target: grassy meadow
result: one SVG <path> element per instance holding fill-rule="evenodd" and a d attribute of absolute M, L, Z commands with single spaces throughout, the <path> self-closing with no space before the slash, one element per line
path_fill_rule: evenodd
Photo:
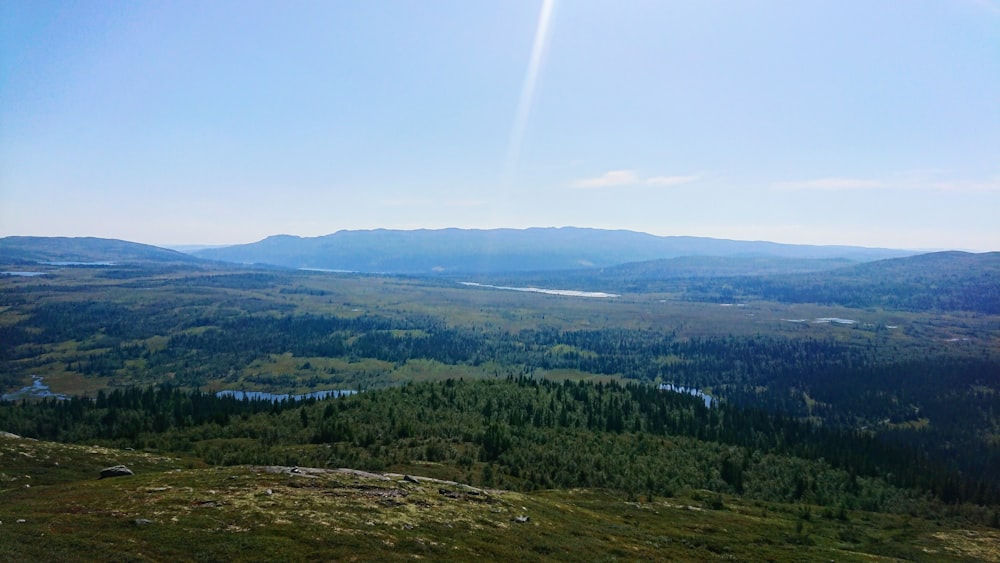
<path fill-rule="evenodd" d="M 686 561 L 1000 561 L 1000 530 L 969 526 L 957 518 L 895 515 L 858 511 L 836 514 L 818 506 L 742 500 L 738 497 L 697 490 L 669 498 L 627 498 L 607 490 L 549 490 L 527 493 L 479 488 L 423 476 L 417 466 L 403 474 L 261 466 L 205 467 L 191 460 L 84 446 L 62 445 L 23 439 L 0 438 L 0 498 L 0 559 L 7 561 L 103 561 L 446 560 L 610 561 L 641 560 Z M 137 474 L 131 477 L 96 479 L 100 467 L 126 462 Z"/>

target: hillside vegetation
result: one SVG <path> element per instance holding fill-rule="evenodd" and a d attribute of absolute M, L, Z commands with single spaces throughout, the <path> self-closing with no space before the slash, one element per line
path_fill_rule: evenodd
<path fill-rule="evenodd" d="M 153 246 L 125 241 L 87 237 L 74 238 L 64 237 L 43 237 L 13 236 L 0 238 L 0 261 L 4 264 L 30 264 L 50 262 L 77 262 L 82 263 L 105 262 L 177 262 L 191 264 L 201 261 L 183 253 Z"/>
<path fill-rule="evenodd" d="M 760 299 L 794 303 L 834 303 L 850 307 L 874 307 L 920 311 L 934 310 L 938 311 L 961 310 L 1000 315 L 1000 252 L 976 254 L 960 252 L 941 252 L 855 265 L 826 272 L 780 277 L 748 277 L 720 280 L 730 295 L 708 286 L 691 287 L 691 296 L 718 297 L 741 300 Z"/>
<path fill-rule="evenodd" d="M 464 284 L 440 274 L 429 278 L 291 271 L 199 262 L 47 259 L 29 266 L 8 260 L 1 270 L 22 273 L 0 276 L 0 429 L 25 438 L 5 443 L 3 505 L 35 516 L 0 515 L 0 532 L 19 538 L 7 552 L 12 560 L 54 559 L 90 543 L 78 534 L 77 521 L 96 526 L 95 542 L 135 541 L 143 546 L 124 559 L 185 559 L 180 537 L 194 534 L 174 508 L 150 508 L 140 497 L 198 508 L 192 526 L 205 526 L 226 538 L 209 560 L 256 549 L 265 554 L 301 543 L 294 559 L 340 557 L 343 553 L 320 541 L 324 510 L 362 511 L 337 504 L 345 497 L 375 499 L 430 522 L 447 522 L 423 511 L 455 500 L 454 510 L 480 510 L 482 494 L 547 511 L 571 507 L 530 529 L 511 512 L 481 513 L 484 530 L 540 533 L 530 551 L 510 551 L 474 534 L 458 540 L 453 529 L 392 527 L 399 513 L 372 520 L 380 533 L 339 544 L 356 546 L 363 559 L 382 559 L 389 545 L 439 560 L 469 556 L 584 559 L 586 554 L 571 547 L 575 517 L 588 532 L 590 551 L 611 558 L 651 557 L 654 549 L 686 561 L 719 558 L 815 560 L 890 556 L 914 560 L 990 560 L 992 552 L 978 548 L 1000 523 L 1000 341 L 1000 317 L 983 308 L 966 311 L 941 290 L 932 308 L 890 303 L 862 307 L 781 297 L 725 300 L 735 285 L 793 280 L 785 275 L 720 275 L 751 263 L 781 269 L 816 266 L 814 262 L 756 259 L 728 264 L 707 260 L 684 260 L 689 274 L 629 282 L 602 298 L 532 293 Z M 801 274 L 864 283 L 845 297 L 902 286 L 918 302 L 944 279 L 954 279 L 978 303 L 989 303 L 992 255 L 942 254 Z M 48 464 L 20 446 L 65 447 L 28 438 L 78 445 L 140 467 L 134 482 L 165 480 L 175 493 L 145 497 L 122 485 L 91 484 L 100 464 Z M 333 479 L 317 488 L 329 502 L 314 512 L 297 493 L 285 496 L 303 511 L 275 520 L 257 503 L 277 501 L 259 491 Z M 339 488 L 343 474 L 258 470 L 268 466 L 355 470 L 415 477 L 377 486 L 358 480 Z M 299 394 L 334 389 L 359 392 L 339 399 L 274 402 L 216 395 L 222 390 Z M 103 507 L 120 491 L 131 491 L 129 509 L 55 515 L 76 491 Z M 211 471 L 258 485 L 226 490 L 252 504 L 221 501 Z M 30 539 L 63 528 L 70 531 L 49 551 Z M 703 518 L 693 534 L 656 515 Z M 48 522 L 48 528 L 8 528 L 10 518 Z M 660 390 L 664 384 L 704 393 L 712 400 Z M 453 482 L 418 492 L 420 478 Z M 261 534 L 230 534 L 229 525 Z M 252 505 L 259 520 L 241 518 Z M 602 503 L 615 507 L 585 517 Z M 818 282 L 817 291 L 841 291 Z M 587 289 L 584 285 L 540 287 Z"/>
<path fill-rule="evenodd" d="M 833 508 L 802 500 L 795 502 L 769 501 L 686 487 L 669 495 L 637 494 L 605 489 L 560 488 L 517 493 L 498 485 L 483 487 L 439 477 L 455 470 L 447 462 L 411 461 L 393 465 L 388 472 L 282 466 L 240 465 L 208 469 L 188 456 L 174 457 L 93 446 L 70 446 L 0 435 L 0 558 L 6 561 L 66 560 L 71 561 L 313 560 L 318 559 L 390 560 L 419 557 L 441 560 L 498 559 L 579 561 L 652 559 L 695 561 L 722 559 L 792 561 L 832 560 L 843 561 L 1000 561 L 1000 532 L 975 523 L 977 515 L 967 509 L 935 508 L 899 491 L 892 495 L 906 500 L 891 511 L 872 512 L 842 503 Z M 673 474 L 684 463 L 703 463 L 699 447 L 682 443 L 678 446 L 646 445 L 647 456 L 684 461 L 666 464 L 664 471 Z M 100 467 L 127 462 L 137 475 L 103 480 L 95 478 Z M 779 458 L 766 460 L 793 471 L 811 464 L 800 462 L 789 468 Z M 310 407 L 339 409 L 343 398 Z M 293 421 L 305 411 L 293 407 L 287 411 Z M 285 456 L 303 455 L 301 448 L 289 448 Z"/>
<path fill-rule="evenodd" d="M 949 251 L 856 263 L 841 259 L 797 259 L 762 256 L 718 257 L 695 256 L 624 264 L 592 271 L 579 269 L 556 272 L 521 273 L 503 276 L 480 276 L 477 280 L 507 286 L 535 285 L 603 291 L 674 294 L 691 301 L 722 303 L 743 303 L 763 300 L 784 303 L 814 303 L 852 308 L 872 308 L 912 311 L 970 311 L 994 315 L 1000 313 L 1000 252 L 978 254 Z"/>

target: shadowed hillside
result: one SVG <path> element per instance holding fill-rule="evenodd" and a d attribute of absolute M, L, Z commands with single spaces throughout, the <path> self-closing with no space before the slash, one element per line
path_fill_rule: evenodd
<path fill-rule="evenodd" d="M 187 254 L 154 246 L 119 240 L 88 237 L 83 238 L 11 236 L 0 239 L 0 263 L 11 264 L 29 264 L 51 262 L 79 262 L 83 263 L 104 262 L 132 263 L 137 262 L 173 262 L 194 263 L 202 261 Z"/>
<path fill-rule="evenodd" d="M 1000 313 L 1000 252 L 978 254 L 950 251 L 866 263 L 825 272 L 782 276 L 728 278 L 690 287 L 690 297 L 716 297 L 728 300 L 761 299 L 793 303 L 833 303 L 850 307 L 877 307 L 906 310 L 964 310 L 993 314 Z"/>

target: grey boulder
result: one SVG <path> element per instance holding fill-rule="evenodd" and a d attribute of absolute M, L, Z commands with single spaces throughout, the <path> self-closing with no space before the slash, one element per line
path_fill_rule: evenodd
<path fill-rule="evenodd" d="M 100 475 L 100 479 L 114 477 L 130 476 L 134 474 L 133 471 L 124 465 L 118 465 L 116 466 L 108 467 L 101 470 Z"/>

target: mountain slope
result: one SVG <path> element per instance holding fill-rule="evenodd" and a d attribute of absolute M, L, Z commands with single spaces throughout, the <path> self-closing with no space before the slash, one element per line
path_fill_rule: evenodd
<path fill-rule="evenodd" d="M 1000 313 L 1000 252 L 978 253 L 947 251 L 874 261 L 858 264 L 845 259 L 815 259 L 735 256 L 731 257 L 693 256 L 622 264 L 605 268 L 496 274 L 474 277 L 476 281 L 497 285 L 554 287 L 617 293 L 679 293 L 688 301 L 731 302 L 762 300 L 790 303 L 820 303 L 862 308 L 874 307 L 912 311 L 951 310 L 974 311 L 991 314 Z"/>
<path fill-rule="evenodd" d="M 553 271 L 515 272 L 490 275 L 475 279 L 492 284 L 507 286 L 530 286 L 572 288 L 580 290 L 623 292 L 641 292 L 666 284 L 675 285 L 706 278 L 784 274 L 829 271 L 858 263 L 846 258 L 792 258 L 772 256 L 738 256 L 685 256 L 620 264 L 601 268 L 579 269 Z"/>
<path fill-rule="evenodd" d="M 724 285 L 728 294 L 723 299 L 763 299 L 784 302 L 834 303 L 852 307 L 878 307 L 913 310 L 966 310 L 992 314 L 1000 313 L 1000 252 L 980 253 L 949 251 L 865 263 L 829 271 L 790 275 L 732 278 L 721 279 L 688 288 L 690 296 L 718 294 Z"/>
<path fill-rule="evenodd" d="M 908 255 L 905 251 L 838 246 L 812 246 L 688 237 L 662 237 L 632 231 L 567 228 L 548 228 L 476 230 L 454 229 L 401 231 L 397 230 L 344 231 L 320 237 L 304 238 L 285 235 L 271 237 L 256 243 L 194 252 L 199 257 L 241 263 L 263 263 L 298 268 L 315 268 L 388 273 L 493 272 L 572 269 L 604 267 L 629 262 L 697 255 L 704 256 L 724 256 L 745 255 L 793 258 L 837 258 L 861 261 Z"/>
<path fill-rule="evenodd" d="M 193 263 L 201 260 L 187 254 L 154 246 L 119 240 L 88 237 L 82 238 L 13 236 L 0 239 L 0 262 L 10 264 L 20 263 L 59 262 L 129 262 L 180 262 Z"/>

